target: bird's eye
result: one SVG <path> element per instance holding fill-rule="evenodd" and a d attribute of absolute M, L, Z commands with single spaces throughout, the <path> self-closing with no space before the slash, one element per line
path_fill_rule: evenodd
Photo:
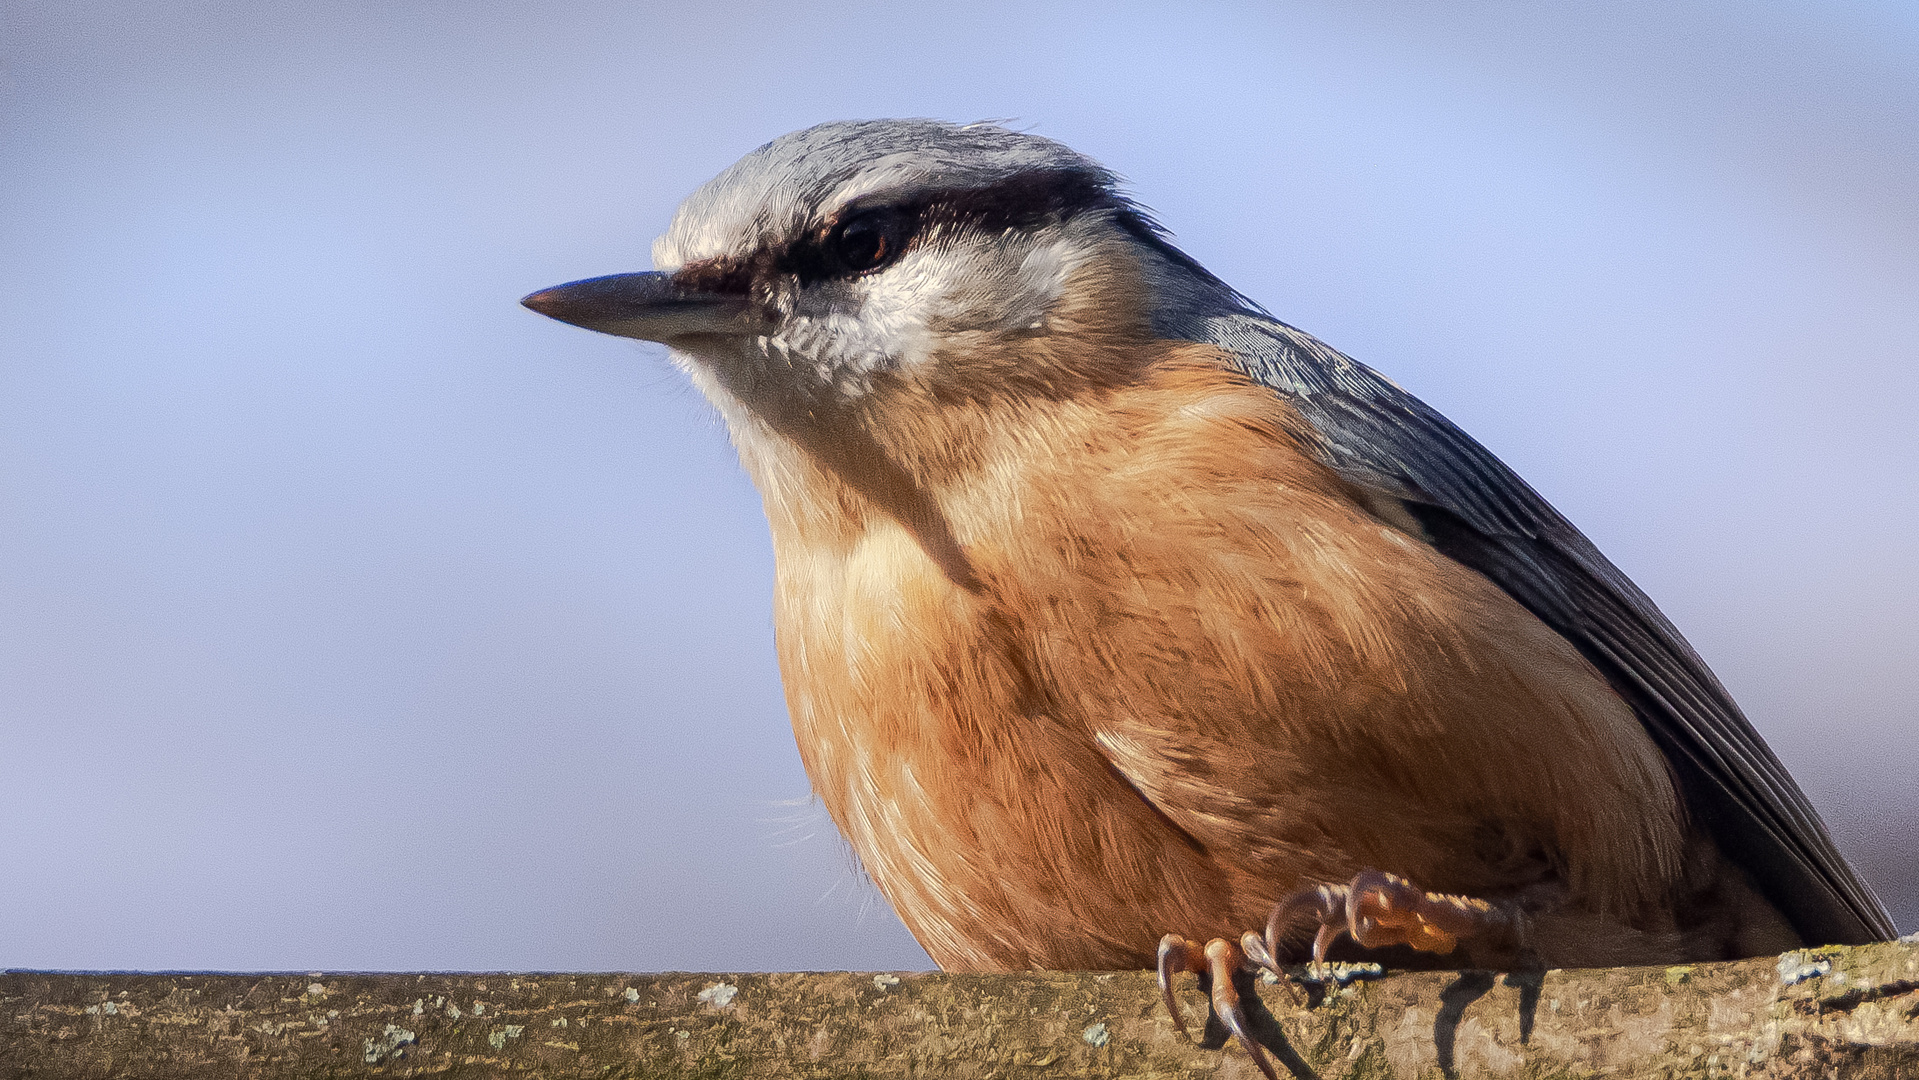
<path fill-rule="evenodd" d="M 858 274 L 876 270 L 892 262 L 902 253 L 910 238 L 912 220 L 904 211 L 893 208 L 880 208 L 858 214 L 837 227 L 828 237 L 827 246 L 833 257 L 846 272 Z"/>

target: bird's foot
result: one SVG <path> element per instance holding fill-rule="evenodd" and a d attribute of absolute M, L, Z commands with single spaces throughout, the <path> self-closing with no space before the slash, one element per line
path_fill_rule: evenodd
<path fill-rule="evenodd" d="M 1182 971 L 1198 974 L 1204 987 L 1209 987 L 1213 1012 L 1269 1080 L 1278 1080 L 1278 1075 L 1268 1053 L 1250 1034 L 1250 1021 L 1234 978 L 1239 972 L 1267 965 L 1267 950 L 1257 934 L 1248 931 L 1238 945 L 1223 938 L 1215 938 L 1203 945 L 1174 933 L 1164 936 L 1158 950 L 1158 979 L 1162 997 L 1175 1026 L 1183 1036 L 1191 1037 L 1173 991 L 1173 978 Z"/>
<path fill-rule="evenodd" d="M 1283 945 L 1308 926 L 1317 926 L 1311 951 L 1314 972 L 1325 972 L 1327 952 L 1343 933 L 1365 949 L 1404 945 L 1423 952 L 1451 953 L 1462 939 L 1502 937 L 1523 945 L 1523 920 L 1517 907 L 1464 896 L 1425 892 L 1403 878 L 1377 871 L 1364 871 L 1344 885 L 1324 885 L 1294 893 L 1274 906 L 1263 936 L 1250 930 L 1236 943 L 1217 937 L 1203 945 L 1175 933 L 1162 938 L 1158 952 L 1158 979 L 1162 997 L 1177 1030 L 1191 1037 L 1172 989 L 1176 974 L 1194 972 L 1209 991 L 1214 1014 L 1270 1080 L 1278 1080 L 1269 1052 L 1251 1036 L 1249 1018 L 1234 977 L 1242 971 L 1268 970 L 1298 998 L 1298 992 L 1282 966 Z"/>
<path fill-rule="evenodd" d="M 1268 920 L 1259 965 L 1282 975 L 1274 959 L 1282 954 L 1282 944 L 1306 926 L 1318 924 L 1311 951 L 1315 970 L 1323 969 L 1329 949 L 1343 932 L 1365 949 L 1407 945 L 1416 950 L 1442 954 L 1452 952 L 1460 940 L 1496 934 L 1518 937 L 1518 909 L 1470 897 L 1424 892 L 1402 877 L 1371 870 L 1358 874 L 1346 885 L 1324 885 L 1298 892 L 1276 904 Z"/>

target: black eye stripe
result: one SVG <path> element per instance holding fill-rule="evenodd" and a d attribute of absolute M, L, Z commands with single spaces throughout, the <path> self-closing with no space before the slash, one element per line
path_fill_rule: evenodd
<path fill-rule="evenodd" d="M 990 233 L 1063 221 L 1088 210 L 1121 206 L 1105 177 L 1076 170 L 1041 170 L 1017 175 L 990 186 L 932 192 L 924 197 L 922 217 L 927 226 L 951 224 L 976 228 Z"/>
<path fill-rule="evenodd" d="M 787 247 L 777 258 L 778 270 L 798 276 L 803 283 L 873 272 L 893 262 L 924 235 L 949 229 L 972 229 L 991 234 L 1063 221 L 1089 209 L 1124 208 L 1124 202 L 1112 190 L 1107 176 L 1076 170 L 1042 170 L 1020 174 L 990 186 L 914 192 L 910 199 L 861 208 Z"/>

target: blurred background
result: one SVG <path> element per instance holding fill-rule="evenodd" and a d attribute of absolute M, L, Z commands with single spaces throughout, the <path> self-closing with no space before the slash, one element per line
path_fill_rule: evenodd
<path fill-rule="evenodd" d="M 849 117 L 1004 118 L 1092 154 L 1123 174 L 1193 255 L 1276 313 L 1393 376 L 1462 424 L 1552 499 L 1664 607 L 1728 683 L 1907 931 L 1919 921 L 1919 6 L 1884 2 L 1327 3 L 854 5 L 185 0 L 10 0 L 0 19 L 0 968 L 712 970 L 929 966 L 809 799 L 780 697 L 770 632 L 771 561 L 763 515 L 716 418 L 653 346 L 591 334 L 522 311 L 519 296 L 560 281 L 640 268 L 679 199 L 742 153 L 789 129 Z"/>

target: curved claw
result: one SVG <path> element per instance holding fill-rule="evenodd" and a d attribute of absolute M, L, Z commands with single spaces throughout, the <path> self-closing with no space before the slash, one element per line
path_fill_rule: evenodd
<path fill-rule="evenodd" d="M 1277 976 L 1284 976 L 1275 958 L 1267 947 L 1263 938 L 1257 932 L 1247 931 L 1241 938 L 1240 947 L 1249 962 L 1259 968 L 1270 972 Z"/>
<path fill-rule="evenodd" d="M 1325 923 L 1320 926 L 1313 941 L 1312 956 L 1316 977 L 1322 976 L 1327 960 L 1327 954 L 1344 928 L 1332 923 Z"/>
<path fill-rule="evenodd" d="M 1264 939 L 1257 932 L 1247 931 L 1241 936 L 1240 947 L 1248 962 L 1258 968 L 1270 973 L 1288 992 L 1296 1004 L 1305 1002 L 1300 990 L 1286 975 L 1277 959 L 1267 947 Z"/>
<path fill-rule="evenodd" d="M 1269 1080 L 1279 1080 L 1266 1049 L 1252 1038 L 1247 1014 L 1234 979 L 1250 958 L 1256 963 L 1269 967 L 1271 958 L 1255 933 L 1247 932 L 1238 946 L 1222 938 L 1211 939 L 1202 949 L 1197 943 L 1176 934 L 1169 934 L 1162 938 L 1158 952 L 1158 977 L 1161 994 L 1173 1023 L 1183 1036 L 1191 1037 L 1173 992 L 1173 977 L 1182 972 L 1200 973 L 1210 985 L 1210 1000 L 1214 1013 Z"/>
<path fill-rule="evenodd" d="M 1173 976 L 1181 972 L 1189 971 L 1197 973 L 1202 970 L 1193 954 L 1193 943 L 1176 934 L 1166 934 L 1159 945 L 1157 960 L 1158 982 L 1163 1001 L 1175 1027 L 1183 1037 L 1191 1038 L 1173 989 Z"/>
<path fill-rule="evenodd" d="M 1233 978 L 1246 960 L 1240 947 L 1217 937 L 1205 947 L 1205 957 L 1211 977 L 1211 1000 L 1215 1013 L 1268 1080 L 1280 1080 L 1265 1048 L 1253 1039 L 1248 1029 L 1248 1017 Z"/>

